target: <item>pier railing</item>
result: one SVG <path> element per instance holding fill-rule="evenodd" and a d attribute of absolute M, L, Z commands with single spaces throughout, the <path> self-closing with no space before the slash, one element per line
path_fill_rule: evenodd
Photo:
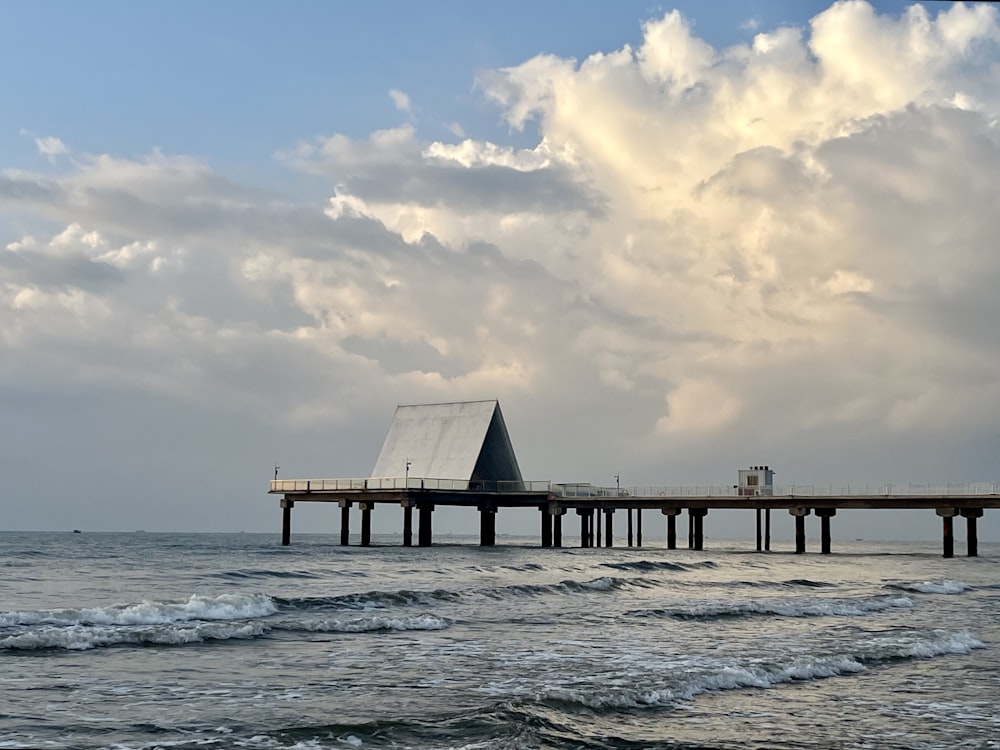
<path fill-rule="evenodd" d="M 647 486 L 620 488 L 578 484 L 552 485 L 554 492 L 565 497 L 602 497 L 624 499 L 630 497 L 749 497 L 772 496 L 822 497 L 903 496 L 955 496 L 1000 494 L 1000 483 L 982 483 L 917 484 L 909 483 L 851 484 L 844 485 L 826 484 L 796 484 L 765 486 L 755 488 L 732 485 Z"/>
<path fill-rule="evenodd" d="M 411 477 L 375 478 L 277 479 L 270 481 L 270 492 L 354 492 L 386 490 L 419 490 L 497 493 L 548 493 L 567 498 L 601 498 L 626 500 L 631 497 L 748 497 L 775 496 L 784 497 L 941 496 L 1000 495 L 1000 483 L 965 483 L 931 484 L 897 483 L 836 485 L 832 484 L 796 484 L 765 486 L 754 488 L 731 485 L 710 485 L 605 487 L 583 483 L 571 484 L 558 484 L 547 481 L 490 481 Z"/>
<path fill-rule="evenodd" d="M 270 492 L 322 492 L 380 490 L 424 490 L 499 493 L 548 493 L 552 484 L 548 481 L 498 481 L 464 480 L 412 477 L 390 477 L 386 478 L 289 479 L 275 479 L 270 482 Z"/>

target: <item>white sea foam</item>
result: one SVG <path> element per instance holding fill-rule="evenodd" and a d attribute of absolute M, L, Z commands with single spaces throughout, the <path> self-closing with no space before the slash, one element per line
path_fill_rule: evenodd
<path fill-rule="evenodd" d="M 258 638 L 270 629 L 261 622 L 231 623 L 216 622 L 179 625 L 156 625 L 137 627 L 133 626 L 99 625 L 44 626 L 27 632 L 6 636 L 0 636 L 0 650 L 31 650 L 52 649 L 85 650 L 112 645 L 139 644 L 176 645 L 217 640 Z"/>
<path fill-rule="evenodd" d="M 383 631 L 432 631 L 446 629 L 450 624 L 450 620 L 430 614 L 399 617 L 383 616 L 372 616 L 344 619 L 322 619 L 282 624 L 281 627 L 318 632 L 334 632 L 353 633 Z"/>
<path fill-rule="evenodd" d="M 610 577 L 601 577 L 588 581 L 584 581 L 579 583 L 580 588 L 587 590 L 602 591 L 608 591 L 614 588 L 619 582 L 618 580 Z"/>
<path fill-rule="evenodd" d="M 155 625 L 198 620 L 223 621 L 264 617 L 278 612 L 272 597 L 261 594 L 223 594 L 214 596 L 191 595 L 186 601 L 174 602 L 144 601 L 132 604 L 123 604 L 100 608 L 60 609 L 37 611 L 19 611 L 0 613 L 0 627 L 10 627 L 32 625 Z"/>
<path fill-rule="evenodd" d="M 779 684 L 848 675 L 866 671 L 868 666 L 900 659 L 929 658 L 950 654 L 968 654 L 972 649 L 985 648 L 984 644 L 967 631 L 952 632 L 938 630 L 927 632 L 916 631 L 904 633 L 882 634 L 857 642 L 853 653 L 793 657 L 784 662 L 770 663 L 750 661 L 742 663 L 692 665 L 666 674 L 663 684 L 643 687 L 617 686 L 610 688 L 604 685 L 595 690 L 591 687 L 557 687 L 544 689 L 540 696 L 544 699 L 574 702 L 596 709 L 617 708 L 637 708 L 660 705 L 672 705 L 682 701 L 688 701 L 704 693 L 745 688 L 766 688 Z"/>
<path fill-rule="evenodd" d="M 909 608 L 915 606 L 911 598 L 904 596 L 879 596 L 881 597 L 852 599 L 842 598 L 822 598 L 768 599 L 737 601 L 727 600 L 709 600 L 680 608 L 633 610 L 630 615 L 643 617 L 670 617 L 682 619 L 705 619 L 754 615 L 774 615 L 788 617 L 857 616 L 894 608 Z"/>
<path fill-rule="evenodd" d="M 959 594 L 972 589 L 970 585 L 963 582 L 947 579 L 939 581 L 931 581 L 915 582 L 892 584 L 892 587 L 907 591 L 930 594 Z"/>
<path fill-rule="evenodd" d="M 893 659 L 920 658 L 929 658 L 950 654 L 969 654 L 972 650 L 986 648 L 984 643 L 967 631 L 954 631 L 936 630 L 929 633 L 910 632 L 887 634 L 881 634 L 860 643 L 860 654 L 865 661 L 874 660 L 885 661 Z"/>

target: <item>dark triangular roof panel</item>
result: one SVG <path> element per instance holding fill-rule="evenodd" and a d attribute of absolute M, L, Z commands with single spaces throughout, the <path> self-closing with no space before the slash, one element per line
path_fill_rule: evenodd
<path fill-rule="evenodd" d="M 511 481 L 522 482 L 522 477 L 519 468 L 500 408 L 498 403 L 492 416 L 488 430 L 480 452 L 471 478 L 475 480 L 490 481 Z"/>

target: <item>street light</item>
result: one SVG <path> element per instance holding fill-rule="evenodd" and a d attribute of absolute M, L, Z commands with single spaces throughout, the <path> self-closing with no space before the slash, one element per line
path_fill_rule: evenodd
<path fill-rule="evenodd" d="M 405 465 L 405 479 L 406 485 L 408 488 L 408 478 L 409 470 L 411 466 L 411 461 L 407 458 Z"/>
<path fill-rule="evenodd" d="M 620 496 L 620 472 L 614 475 L 614 477 L 616 481 L 616 496 Z"/>

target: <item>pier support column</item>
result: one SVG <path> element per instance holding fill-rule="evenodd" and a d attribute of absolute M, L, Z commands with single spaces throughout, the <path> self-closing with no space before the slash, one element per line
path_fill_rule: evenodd
<path fill-rule="evenodd" d="M 631 548 L 633 545 L 633 526 L 632 509 L 628 507 L 627 512 L 627 547 Z"/>
<path fill-rule="evenodd" d="M 596 524 L 596 529 L 592 525 L 592 539 L 596 530 L 596 545 L 598 548 L 602 546 L 602 522 L 601 517 L 602 513 L 602 509 L 596 509 L 594 512 L 594 518 L 592 518 L 592 524 Z"/>
<path fill-rule="evenodd" d="M 547 548 L 552 546 L 553 518 L 552 514 L 548 505 L 540 506 L 541 516 L 541 547 Z"/>
<path fill-rule="evenodd" d="M 703 525 L 704 519 L 707 515 L 709 509 L 703 508 L 689 508 L 688 511 L 692 530 L 691 533 L 691 549 L 699 551 L 703 550 L 704 530 Z"/>
<path fill-rule="evenodd" d="M 771 547 L 771 509 L 769 508 L 764 510 L 765 518 L 764 549 L 766 551 L 770 551 Z"/>
<path fill-rule="evenodd" d="M 403 530 L 402 534 L 403 538 L 402 542 L 404 547 L 412 547 L 412 527 L 413 507 L 410 501 L 403 501 Z"/>
<path fill-rule="evenodd" d="M 831 554 L 831 518 L 836 515 L 836 508 L 816 508 L 815 513 L 821 520 L 821 554 Z"/>
<path fill-rule="evenodd" d="M 286 497 L 280 500 L 280 507 L 282 510 L 282 538 L 281 545 L 286 546 L 290 545 L 291 522 L 291 511 L 294 506 L 294 501 Z"/>
<path fill-rule="evenodd" d="M 676 549 L 676 522 L 677 516 L 681 513 L 680 509 L 661 509 L 661 513 L 666 517 L 666 549 L 671 550 Z"/>
<path fill-rule="evenodd" d="M 968 508 L 961 510 L 961 515 L 966 518 L 967 532 L 967 556 L 972 557 L 978 556 L 978 546 L 977 519 L 983 516 L 983 508 Z"/>
<path fill-rule="evenodd" d="M 951 558 L 954 556 L 954 546 L 953 519 L 957 512 L 955 508 L 936 508 L 936 514 L 942 518 L 943 544 L 943 558 Z"/>
<path fill-rule="evenodd" d="M 495 546 L 495 529 L 497 509 L 492 507 L 484 506 L 479 508 L 480 516 L 481 546 Z"/>
<path fill-rule="evenodd" d="M 756 551 L 760 552 L 763 550 L 762 539 L 762 508 L 757 508 L 755 512 L 756 518 Z"/>
<path fill-rule="evenodd" d="M 589 509 L 580 508 L 576 510 L 580 518 L 580 544 L 581 548 L 585 548 L 589 547 L 589 524 L 588 526 Z"/>
<path fill-rule="evenodd" d="M 371 513 L 374 507 L 374 503 L 363 502 L 358 504 L 361 511 L 361 545 L 366 547 L 371 545 Z"/>
<path fill-rule="evenodd" d="M 636 537 L 637 547 L 642 548 L 642 509 L 636 509 L 636 529 L 637 535 Z"/>
<path fill-rule="evenodd" d="M 562 517 L 565 512 L 564 508 L 559 510 L 554 516 L 553 521 L 553 546 L 557 548 L 562 548 Z"/>
<path fill-rule="evenodd" d="M 605 520 L 605 545 L 609 548 L 613 547 L 613 519 L 614 509 L 604 509 Z"/>
<path fill-rule="evenodd" d="M 352 503 L 346 499 L 338 501 L 341 511 L 340 546 L 348 546 L 350 538 L 350 510 Z"/>
<path fill-rule="evenodd" d="M 688 549 L 693 550 L 695 543 L 695 519 L 691 509 L 688 509 Z"/>
<path fill-rule="evenodd" d="M 430 547 L 432 544 L 432 514 L 434 510 L 434 506 L 430 504 L 421 504 L 418 509 L 418 545 L 421 547 Z"/>
<path fill-rule="evenodd" d="M 803 554 L 806 550 L 806 541 L 805 518 L 810 512 L 809 508 L 798 507 L 789 509 L 789 513 L 795 518 L 795 554 Z"/>

